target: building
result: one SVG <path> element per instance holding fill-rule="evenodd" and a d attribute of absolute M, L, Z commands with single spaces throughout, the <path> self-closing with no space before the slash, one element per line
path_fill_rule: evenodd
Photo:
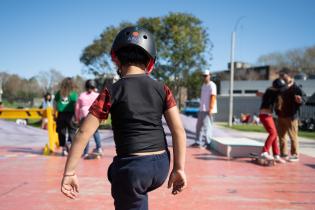
<path fill-rule="evenodd" d="M 261 92 L 265 92 L 266 89 L 272 85 L 272 80 L 243 80 L 239 81 L 234 81 L 234 87 L 233 92 L 235 96 L 255 96 L 257 91 Z M 315 80 L 295 80 L 296 83 L 301 87 L 308 97 L 310 97 L 315 91 Z M 225 81 L 220 81 L 220 91 L 218 95 L 224 96 L 228 96 L 230 93 L 230 81 L 224 80 Z"/>
<path fill-rule="evenodd" d="M 264 66 L 251 66 L 248 64 L 240 62 L 235 62 L 234 80 L 273 80 L 277 78 L 279 69 L 276 68 L 268 65 Z M 217 80 L 230 80 L 230 64 L 228 64 L 228 70 L 221 71 L 214 74 Z"/>
<path fill-rule="evenodd" d="M 235 74 L 233 94 L 234 95 L 233 100 L 233 112 L 234 116 L 239 117 L 243 113 L 247 113 L 251 115 L 259 113 L 259 107 L 261 102 L 261 98 L 256 96 L 256 91 L 264 92 L 267 88 L 271 86 L 274 79 L 278 78 L 278 73 L 279 69 L 268 66 L 261 66 L 251 67 L 250 65 L 239 62 L 235 64 Z M 229 69 L 224 71 L 215 73 L 214 75 L 215 81 L 218 87 L 218 113 L 216 117 L 217 121 L 227 121 L 228 119 L 229 102 L 230 86 L 230 73 Z M 312 96 L 315 91 L 315 80 L 297 77 L 294 81 L 299 85 L 300 85 L 308 97 Z M 301 119 L 306 118 L 311 116 L 315 119 L 315 113 L 314 108 L 310 109 L 306 106 L 303 106 L 301 110 Z"/>

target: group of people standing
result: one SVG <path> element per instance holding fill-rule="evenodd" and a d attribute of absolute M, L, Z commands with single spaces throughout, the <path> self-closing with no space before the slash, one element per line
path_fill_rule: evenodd
<path fill-rule="evenodd" d="M 57 129 L 59 140 L 65 155 L 69 152 L 66 143 L 66 131 L 68 131 L 70 139 L 75 134 L 74 140 L 66 163 L 61 185 L 61 190 L 64 195 L 73 199 L 77 197 L 79 192 L 79 185 L 76 168 L 83 151 L 91 135 L 98 136 L 97 129 L 101 122 L 111 115 L 115 146 L 117 155 L 113 159 L 107 171 L 108 179 L 111 184 L 111 192 L 116 210 L 131 209 L 148 209 L 148 193 L 162 186 L 169 174 L 171 153 L 169 151 L 162 122 L 163 115 L 172 134 L 173 157 L 173 168 L 169 176 L 168 185 L 174 195 L 179 193 L 188 186 L 185 170 L 186 136 L 172 92 L 165 84 L 154 80 L 148 76 L 153 69 L 156 58 L 155 42 L 151 33 L 143 28 L 137 26 L 126 28 L 118 33 L 113 43 L 110 53 L 113 62 L 117 68 L 117 72 L 120 77 L 119 81 L 107 88 L 103 89 L 99 95 L 95 91 L 95 87 L 92 81 L 86 83 L 86 92 L 78 96 L 74 90 L 71 78 L 67 78 L 62 82 L 60 91 L 57 92 L 55 99 L 56 108 L 58 112 L 57 123 Z M 288 71 L 285 69 L 280 72 L 280 79 L 273 82 L 273 86 L 264 93 L 260 113 L 260 119 L 270 135 L 267 140 L 262 155 L 270 159 L 269 150 L 271 146 L 277 160 L 282 160 L 279 156 L 288 157 L 284 136 L 288 133 L 292 141 L 291 154 L 290 160 L 298 160 L 297 119 L 297 112 L 303 101 L 303 92 L 294 82 Z M 208 147 L 211 143 L 213 123 L 213 116 L 217 111 L 216 97 L 217 93 L 216 85 L 211 80 L 210 71 L 204 71 L 203 76 L 203 83 L 201 92 L 200 109 L 197 125 L 196 145 L 200 147 Z M 275 110 L 278 116 L 279 132 L 281 151 L 279 152 L 277 145 L 277 131 L 272 116 Z M 76 133 L 73 124 L 73 118 L 77 121 L 83 121 Z M 202 142 L 205 136 L 205 143 Z"/>
<path fill-rule="evenodd" d="M 259 120 L 263 125 L 265 129 L 269 134 L 266 140 L 260 157 L 270 160 L 274 160 L 279 163 L 284 163 L 287 161 L 293 162 L 299 160 L 298 122 L 298 114 L 300 106 L 305 102 L 306 96 L 302 89 L 294 81 L 291 71 L 287 68 L 282 68 L 279 73 L 279 77 L 272 82 L 272 86 L 266 89 L 265 93 L 258 92 L 257 95 L 262 97 L 259 115 Z M 196 138 L 195 143 L 191 146 L 197 146 L 201 148 L 210 147 L 212 135 L 214 114 L 217 113 L 217 106 L 216 101 L 217 89 L 215 83 L 211 80 L 211 76 L 209 70 L 203 71 L 203 84 L 201 88 L 200 105 L 200 109 L 196 126 Z M 291 141 L 291 150 L 289 154 L 288 147 L 286 137 L 287 133 Z M 276 115 L 277 119 L 275 124 L 274 115 Z"/>
<path fill-rule="evenodd" d="M 58 134 L 59 144 L 62 148 L 62 155 L 67 156 L 76 131 L 78 126 L 84 119 L 87 115 L 90 107 L 99 94 L 96 87 L 96 82 L 90 79 L 85 82 L 85 91 L 78 96 L 77 90 L 72 78 L 68 77 L 63 79 L 60 85 L 60 89 L 56 93 L 53 99 L 50 93 L 45 94 L 41 107 L 41 108 L 45 109 L 48 107 L 54 107 L 55 112 L 56 116 L 56 130 Z M 99 154 L 102 154 L 101 139 L 97 129 L 93 135 L 96 144 L 96 148 L 92 151 Z M 83 158 L 87 158 L 89 151 L 89 144 L 87 144 L 84 150 L 83 154 Z M 47 118 L 42 118 L 42 127 L 44 130 L 47 126 Z"/>
<path fill-rule="evenodd" d="M 292 76 L 292 72 L 287 68 L 283 68 L 279 73 L 279 78 L 273 81 L 272 87 L 268 88 L 265 93 L 257 94 L 262 96 L 262 100 L 259 117 L 264 127 L 269 134 L 267 138 L 262 152 L 260 157 L 272 160 L 273 158 L 276 162 L 285 163 L 286 161 L 295 162 L 299 160 L 299 152 L 298 129 L 298 120 L 299 108 L 306 100 L 306 96 L 302 89 L 295 82 Z M 289 154 L 286 137 L 287 133 L 291 141 L 291 150 Z M 277 120 L 275 124 L 273 117 L 274 112 L 277 116 Z M 278 145 L 278 137 L 279 139 L 280 151 Z M 272 148 L 272 156 L 270 150 Z"/>
<path fill-rule="evenodd" d="M 269 133 L 262 151 L 261 157 L 281 163 L 288 161 L 299 161 L 298 122 L 298 114 L 299 108 L 306 100 L 305 95 L 301 88 L 295 83 L 293 78 L 289 69 L 283 68 L 279 73 L 279 77 L 273 81 L 272 86 L 266 89 L 265 93 L 258 93 L 257 95 L 262 97 L 262 101 L 260 107 L 259 118 L 265 129 Z M 85 84 L 85 92 L 81 93 L 79 98 L 73 87 L 75 87 L 71 78 L 66 78 L 61 82 L 60 89 L 56 94 L 54 100 L 55 108 L 58 113 L 57 120 L 57 131 L 60 145 L 63 149 L 62 154 L 67 156 L 69 149 L 67 142 L 72 142 L 77 127 L 85 118 L 89 112 L 90 107 L 99 95 L 96 88 L 96 84 L 94 80 L 87 80 Z M 215 83 L 211 79 L 211 75 L 209 70 L 205 70 L 202 75 L 203 77 L 203 84 L 201 88 L 200 109 L 196 126 L 196 140 L 194 146 L 198 146 L 202 148 L 210 148 L 213 130 L 214 116 L 217 112 L 217 88 Z M 93 136 L 97 147 L 92 151 L 102 154 L 100 135 L 97 129 Z M 46 101 L 43 106 L 52 106 L 51 95 L 46 93 L 45 97 Z M 287 133 L 291 141 L 291 150 L 289 154 L 286 137 Z M 88 143 L 83 153 L 83 157 L 88 157 L 89 144 Z M 277 122 L 274 121 L 274 114 L 277 114 Z M 65 137 L 68 136 L 68 141 Z M 278 145 L 280 143 L 280 150 Z"/>

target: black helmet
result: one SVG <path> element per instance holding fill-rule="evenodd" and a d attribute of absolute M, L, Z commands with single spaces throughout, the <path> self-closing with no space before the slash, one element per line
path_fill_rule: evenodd
<path fill-rule="evenodd" d="M 284 80 L 277 78 L 279 79 L 275 79 L 272 84 L 272 87 L 276 88 L 277 90 L 282 91 L 286 89 L 286 84 Z"/>
<path fill-rule="evenodd" d="M 96 88 L 96 82 L 94 80 L 90 79 L 88 79 L 85 83 L 85 89 L 87 90 Z"/>
<path fill-rule="evenodd" d="M 133 45 L 137 46 L 141 48 L 147 53 L 150 58 L 150 61 L 147 67 L 147 69 L 148 73 L 152 71 L 156 58 L 156 49 L 153 36 L 149 31 L 141 27 L 135 26 L 133 27 L 128 27 L 120 31 L 116 37 L 113 43 L 111 50 L 111 56 L 113 61 L 117 63 L 117 59 L 115 53 L 120 49 L 127 46 Z"/>

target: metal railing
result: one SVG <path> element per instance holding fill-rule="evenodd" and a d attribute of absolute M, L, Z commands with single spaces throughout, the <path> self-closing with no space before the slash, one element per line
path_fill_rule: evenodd
<path fill-rule="evenodd" d="M 56 132 L 56 124 L 54 120 L 53 114 L 53 110 L 52 108 L 42 109 L 13 109 L 3 108 L 5 109 L 0 109 L 0 119 L 38 119 L 47 118 L 48 122 L 47 126 L 48 134 L 48 142 L 45 146 L 43 150 L 43 155 L 48 155 L 54 152 L 59 146 L 58 136 Z"/>

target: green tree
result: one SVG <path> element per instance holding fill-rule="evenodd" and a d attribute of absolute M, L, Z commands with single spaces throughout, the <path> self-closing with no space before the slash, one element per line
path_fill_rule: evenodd
<path fill-rule="evenodd" d="M 203 81 L 202 71 L 198 70 L 191 73 L 191 74 L 187 79 L 187 83 L 188 97 L 189 99 L 198 98 L 200 97 L 200 92 Z"/>
<path fill-rule="evenodd" d="M 146 18 L 144 17 L 139 19 L 134 25 L 139 25 L 144 27 L 151 31 L 155 37 L 158 53 L 158 58 L 156 62 L 155 69 L 151 74 L 158 79 L 166 82 L 174 91 L 176 96 L 180 86 L 189 86 L 190 79 L 188 79 L 195 70 L 202 69 L 206 66 L 209 66 L 211 59 L 211 52 L 213 45 L 206 30 L 203 26 L 201 20 L 191 14 L 183 13 L 169 13 L 168 15 L 161 17 Z M 121 29 L 132 24 L 127 22 L 123 22 L 117 27 L 111 26 L 107 27 L 98 39 L 94 40 L 93 43 L 85 48 L 80 59 L 80 61 L 86 65 L 87 71 L 97 76 L 114 73 L 114 68 L 109 55 L 110 49 L 115 36 Z"/>
<path fill-rule="evenodd" d="M 38 83 L 37 79 L 34 77 L 27 79 L 22 78 L 15 74 L 11 75 L 8 75 L 7 78 L 3 84 L 3 98 L 10 102 L 10 103 L 18 101 L 23 103 L 26 102 L 32 102 L 34 97 L 41 97 L 43 93 L 43 91 Z"/>
<path fill-rule="evenodd" d="M 13 75 L 9 75 L 6 80 L 3 84 L 3 98 L 7 100 L 11 103 L 12 102 L 16 99 L 18 98 L 18 93 L 17 93 L 21 87 L 21 83 L 22 83 L 21 79 L 18 75 L 14 74 Z"/>
<path fill-rule="evenodd" d="M 113 41 L 118 32 L 122 29 L 133 24 L 126 22 L 122 22 L 118 27 L 110 26 L 105 29 L 101 34 L 99 38 L 94 40 L 93 43 L 88 46 L 84 49 L 82 54 L 80 60 L 86 67 L 85 71 L 94 75 L 98 77 L 104 76 L 106 74 L 113 74 L 115 71 L 112 62 L 111 63 L 110 51 Z"/>
<path fill-rule="evenodd" d="M 142 25 L 152 31 L 156 38 L 159 52 L 159 60 L 157 61 L 156 68 L 153 74 L 156 78 L 161 79 L 171 86 L 176 96 L 178 95 L 180 85 L 185 87 L 199 89 L 194 82 L 194 79 L 189 79 L 196 70 L 205 68 L 205 66 L 208 66 L 211 59 L 211 50 L 213 46 L 206 29 L 202 26 L 202 22 L 196 17 L 190 14 L 182 13 L 170 13 L 169 15 L 159 18 L 143 18 L 138 20 L 138 25 Z M 188 91 L 188 97 L 191 98 L 196 96 L 196 94 L 190 95 L 195 91 Z"/>

